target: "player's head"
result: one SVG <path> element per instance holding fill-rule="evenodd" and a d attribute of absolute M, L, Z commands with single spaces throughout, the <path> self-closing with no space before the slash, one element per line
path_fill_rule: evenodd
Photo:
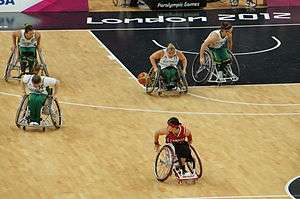
<path fill-rule="evenodd" d="M 24 30 L 25 28 L 25 34 L 30 35 L 28 36 L 32 36 L 34 34 L 34 30 L 32 25 L 28 24 L 25 24 Z"/>
<path fill-rule="evenodd" d="M 169 43 L 166 49 L 166 51 L 169 57 L 171 57 L 175 56 L 176 52 L 176 50 L 175 46 L 171 43 Z"/>
<path fill-rule="evenodd" d="M 33 75 L 32 79 L 32 83 L 35 88 L 38 88 L 40 85 L 42 81 L 41 78 L 42 77 L 36 74 L 34 75 Z"/>
<path fill-rule="evenodd" d="M 230 22 L 221 22 L 221 31 L 226 32 L 232 32 L 232 26 Z"/>
<path fill-rule="evenodd" d="M 172 132 L 178 128 L 181 124 L 178 119 L 179 118 L 174 117 L 170 117 L 172 118 L 169 118 L 167 122 L 168 126 L 168 130 Z"/>

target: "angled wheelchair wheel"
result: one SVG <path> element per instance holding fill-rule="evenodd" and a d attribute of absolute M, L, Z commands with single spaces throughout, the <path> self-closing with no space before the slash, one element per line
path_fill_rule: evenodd
<path fill-rule="evenodd" d="M 159 79 L 160 69 L 156 70 L 158 71 L 156 72 L 155 73 L 153 68 L 151 68 L 148 74 L 149 78 L 146 84 L 146 85 L 145 89 L 147 94 L 149 94 L 153 92 L 158 85 Z"/>
<path fill-rule="evenodd" d="M 210 78 L 213 70 L 213 65 L 212 56 L 210 52 L 206 50 L 205 53 L 205 62 L 204 64 L 200 64 L 200 55 L 198 54 L 194 59 L 192 66 L 192 77 L 195 82 L 202 84 L 206 83 Z"/>
<path fill-rule="evenodd" d="M 28 95 L 24 95 L 19 106 L 17 110 L 15 121 L 16 126 L 19 128 L 24 125 L 27 121 L 27 117 L 26 119 L 29 110 L 28 105 L 29 97 Z"/>
<path fill-rule="evenodd" d="M 233 81 L 231 82 L 236 82 L 240 77 L 240 69 L 239 64 L 235 55 L 229 50 L 228 51 L 231 57 L 231 64 L 229 64 L 226 68 L 226 69 L 230 76 L 232 76 Z"/>
<path fill-rule="evenodd" d="M 188 91 L 188 85 L 185 75 L 184 75 L 182 70 L 179 66 L 178 70 L 178 74 L 180 78 L 179 83 L 180 89 L 182 93 L 187 93 Z"/>
<path fill-rule="evenodd" d="M 12 78 L 12 71 L 15 70 L 15 66 L 17 62 L 17 58 L 16 51 L 12 52 L 10 52 L 9 56 L 5 69 L 4 76 L 4 80 L 7 81 L 11 78 Z M 19 73 L 20 73 L 19 68 L 17 68 L 18 72 Z"/>
<path fill-rule="evenodd" d="M 194 161 L 188 161 L 187 163 L 187 167 L 192 174 L 193 170 L 194 168 L 195 170 L 195 172 L 199 179 L 200 178 L 201 178 L 203 172 L 201 160 L 199 156 L 194 147 L 190 145 L 191 153 L 193 160 Z"/>
<path fill-rule="evenodd" d="M 159 151 L 156 157 L 154 167 L 154 173 L 157 180 L 162 182 L 166 180 L 172 174 L 172 170 L 174 162 L 173 161 L 174 153 L 173 149 L 169 146 L 168 145 L 164 145 Z"/>
<path fill-rule="evenodd" d="M 62 119 L 60 107 L 56 99 L 52 100 L 52 101 L 49 107 L 50 116 L 53 124 L 57 130 L 58 129 L 61 127 L 62 123 Z"/>
<path fill-rule="evenodd" d="M 49 76 L 48 70 L 47 67 L 47 63 L 46 65 L 44 54 L 42 50 L 37 50 L 38 54 L 37 52 L 39 59 L 39 63 L 38 63 L 40 67 L 42 75 L 45 76 Z"/>
<path fill-rule="evenodd" d="M 8 81 L 9 77 L 10 79 L 12 68 L 13 70 L 13 64 L 12 64 L 14 53 L 15 52 L 11 52 L 8 60 L 6 66 L 4 76 L 4 80 L 7 81 Z"/>

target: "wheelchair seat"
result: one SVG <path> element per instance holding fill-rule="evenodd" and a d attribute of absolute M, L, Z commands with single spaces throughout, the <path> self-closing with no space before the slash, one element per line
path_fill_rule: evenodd
<path fill-rule="evenodd" d="M 31 126 L 30 123 L 30 113 L 28 104 L 29 100 L 29 95 L 25 94 L 22 98 L 21 102 L 19 106 L 16 114 L 15 123 L 18 128 L 23 128 L 24 131 L 28 127 L 35 127 L 42 128 L 44 132 L 46 128 L 48 128 L 55 127 L 53 128 L 58 129 L 61 127 L 62 123 L 62 119 L 61 110 L 57 100 L 53 99 L 51 95 L 48 95 L 41 110 L 41 118 L 40 125 L 38 126 Z"/>
<path fill-rule="evenodd" d="M 19 53 L 19 49 L 15 49 L 15 50 L 10 52 L 9 58 L 5 68 L 4 75 L 4 80 L 7 81 L 10 79 L 15 79 L 19 80 L 22 75 L 25 74 L 32 74 L 32 68 L 37 65 L 41 68 L 41 71 L 42 75 L 49 76 L 47 65 L 45 62 L 45 60 L 44 56 L 42 52 L 36 49 L 35 58 L 27 57 L 26 56 L 23 60 L 22 59 L 23 63 L 21 64 L 21 59 Z M 31 68 L 25 67 L 25 73 L 22 73 L 21 68 L 21 66 L 25 62 L 26 63 L 32 62 L 34 63 L 32 67 Z"/>
<path fill-rule="evenodd" d="M 154 166 L 154 174 L 157 180 L 162 182 L 168 179 L 172 174 L 173 171 L 175 175 L 179 183 L 180 183 L 184 180 L 191 180 L 195 182 L 197 180 L 202 177 L 202 164 L 199 156 L 194 147 L 190 145 L 191 151 L 191 156 L 192 160 L 188 161 L 186 161 L 186 169 L 188 173 L 182 173 L 179 167 L 179 164 L 178 159 L 175 153 L 175 149 L 173 145 L 170 143 L 166 143 L 159 150 L 155 159 Z"/>
<path fill-rule="evenodd" d="M 152 67 L 151 68 L 148 74 L 149 78 L 149 79 L 145 87 L 146 93 L 149 94 L 154 93 L 152 92 L 157 92 L 158 95 L 160 95 L 164 92 L 167 91 L 174 91 L 179 93 L 179 94 L 188 92 L 188 84 L 184 74 L 181 68 L 182 67 L 176 67 L 177 71 L 177 80 L 173 82 L 171 82 L 168 86 L 165 82 L 162 73 L 161 69 L 158 65 L 158 69 L 155 73 Z"/>
<path fill-rule="evenodd" d="M 192 69 L 192 76 L 194 81 L 200 84 L 213 83 L 221 84 L 222 83 L 233 83 L 238 81 L 240 77 L 240 71 L 239 64 L 236 58 L 233 53 L 229 50 L 228 49 L 229 56 L 230 54 L 231 59 L 222 61 L 223 62 L 216 62 L 213 54 L 210 49 L 206 50 L 205 51 L 205 62 L 204 64 L 200 64 L 200 56 L 201 55 L 197 54 L 193 62 Z"/>

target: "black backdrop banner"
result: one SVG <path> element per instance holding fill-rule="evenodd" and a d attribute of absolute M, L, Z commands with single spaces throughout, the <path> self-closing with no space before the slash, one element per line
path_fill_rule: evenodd
<path fill-rule="evenodd" d="M 206 6 L 206 0 L 144 0 L 145 3 L 153 10 L 160 10 L 177 9 L 196 9 L 201 8 Z"/>

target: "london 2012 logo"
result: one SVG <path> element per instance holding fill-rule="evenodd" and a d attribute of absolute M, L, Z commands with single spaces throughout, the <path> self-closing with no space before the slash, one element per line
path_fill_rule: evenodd
<path fill-rule="evenodd" d="M 170 23 L 182 23 L 187 22 L 192 23 L 203 22 L 207 22 L 210 20 L 208 16 L 166 16 L 160 15 L 154 18 L 146 17 L 138 17 L 130 18 L 132 17 L 112 18 L 87 17 L 87 24 L 91 25 L 112 24 L 131 24 L 135 23 L 139 24 Z M 217 17 L 219 21 L 247 21 L 268 20 L 286 20 L 291 19 L 291 13 L 287 12 L 274 12 L 270 13 L 266 12 L 262 12 L 260 13 L 251 13 L 229 14 L 218 14 Z"/>

